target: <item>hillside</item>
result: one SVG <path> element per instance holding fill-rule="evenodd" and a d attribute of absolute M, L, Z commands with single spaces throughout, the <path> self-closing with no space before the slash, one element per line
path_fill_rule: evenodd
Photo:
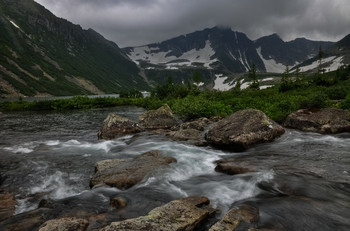
<path fill-rule="evenodd" d="M 39 4 L 31 0 L 20 0 L 16 1 L 6 0 L 0 0 L 0 97 L 59 95 L 93 94 L 114 93 L 126 88 L 136 88 L 142 90 L 148 89 L 148 85 L 139 74 L 139 69 L 124 53 L 116 44 L 105 39 L 92 29 L 84 30 L 79 25 L 75 25 L 64 19 L 58 18 Z"/>
<path fill-rule="evenodd" d="M 350 34 L 339 41 L 326 48 L 322 47 L 322 61 L 321 59 L 322 64 L 321 68 L 326 72 L 337 70 L 341 66 L 350 64 Z M 296 66 L 303 71 L 314 72 L 318 71 L 319 67 L 319 58 L 318 53 L 313 57 Z"/>

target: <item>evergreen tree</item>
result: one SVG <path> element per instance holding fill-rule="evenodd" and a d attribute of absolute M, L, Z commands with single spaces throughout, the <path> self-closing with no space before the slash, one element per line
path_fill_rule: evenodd
<path fill-rule="evenodd" d="M 191 78 L 194 83 L 198 86 L 200 83 L 202 78 L 200 73 L 199 70 L 195 70 L 193 73 Z"/>
<path fill-rule="evenodd" d="M 252 64 L 250 67 L 250 68 L 248 72 L 248 78 L 253 82 L 250 84 L 250 88 L 253 89 L 260 89 L 260 87 L 259 83 L 257 79 L 256 73 L 256 69 L 255 64 Z"/>
<path fill-rule="evenodd" d="M 318 72 L 320 75 L 320 73 L 325 71 L 322 69 L 322 61 L 324 54 L 323 50 L 322 52 L 322 48 L 320 45 L 319 49 L 318 56 L 319 67 L 318 65 Z"/>

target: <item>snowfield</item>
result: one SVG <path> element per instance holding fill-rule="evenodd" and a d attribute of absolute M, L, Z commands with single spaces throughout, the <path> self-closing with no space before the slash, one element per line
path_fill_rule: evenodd
<path fill-rule="evenodd" d="M 281 64 L 282 63 L 277 63 L 275 60 L 271 59 L 264 59 L 261 53 L 261 47 L 259 47 L 258 49 L 257 47 L 257 52 L 260 57 L 262 60 L 265 66 L 267 72 L 276 73 L 282 73 L 284 72 L 286 68 L 285 65 Z"/>
<path fill-rule="evenodd" d="M 216 80 L 215 78 L 213 90 L 214 89 L 222 91 L 226 91 L 232 88 L 233 86 L 232 87 L 231 83 L 225 83 L 224 84 L 225 80 L 229 77 L 223 76 L 223 74 L 215 74 Z"/>
<path fill-rule="evenodd" d="M 204 67 L 211 69 L 210 65 L 219 60 L 210 58 L 215 55 L 215 51 L 213 49 L 209 40 L 207 40 L 205 47 L 199 50 L 193 49 L 184 53 L 180 57 L 172 56 L 167 55 L 173 51 L 170 50 L 165 52 L 161 51 L 157 48 L 150 48 L 147 46 L 138 47 L 134 48 L 132 52 L 127 56 L 132 60 L 138 65 L 140 60 L 145 60 L 151 64 L 162 65 L 166 65 L 166 69 L 177 69 L 177 67 L 186 66 L 193 66 L 193 63 L 203 63 Z M 175 62 L 178 60 L 180 62 Z"/>
<path fill-rule="evenodd" d="M 333 71 L 337 70 L 338 68 L 338 67 L 342 66 L 342 62 L 343 56 L 339 57 L 333 56 L 326 58 L 322 60 L 322 64 L 324 65 L 325 63 L 325 67 L 324 68 L 326 72 Z M 319 63 L 318 59 L 316 62 L 315 60 L 312 64 L 305 66 L 300 67 L 301 71 L 307 71 L 312 70 L 318 68 Z"/>

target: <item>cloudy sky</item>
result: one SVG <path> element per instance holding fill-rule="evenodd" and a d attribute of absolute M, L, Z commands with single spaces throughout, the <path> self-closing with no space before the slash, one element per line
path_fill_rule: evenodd
<path fill-rule="evenodd" d="M 92 28 L 108 39 L 117 43 L 120 47 L 142 45 L 155 42 L 160 42 L 182 34 L 190 33 L 195 31 L 213 27 L 217 25 L 228 26 L 235 30 L 246 33 L 250 39 L 254 40 L 262 36 L 277 33 L 286 41 L 299 37 L 304 37 L 315 40 L 337 41 L 350 33 L 350 0 L 35 0 L 56 15 L 80 25 L 85 29 Z"/>

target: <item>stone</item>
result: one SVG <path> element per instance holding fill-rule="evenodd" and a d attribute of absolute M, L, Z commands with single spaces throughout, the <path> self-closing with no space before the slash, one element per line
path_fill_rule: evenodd
<path fill-rule="evenodd" d="M 7 192 L 0 192 L 0 221 L 4 220 L 12 216 L 13 216 L 14 213 L 16 208 L 17 203 L 12 194 L 11 194 Z"/>
<path fill-rule="evenodd" d="M 110 205 L 117 209 L 126 207 L 127 203 L 125 199 L 121 197 L 114 197 L 110 199 Z"/>
<path fill-rule="evenodd" d="M 40 226 L 39 231 L 51 231 L 55 230 L 60 231 L 85 231 L 89 224 L 88 220 L 71 217 L 67 217 L 69 218 L 63 218 L 50 220 L 45 222 L 45 223 Z"/>
<path fill-rule="evenodd" d="M 285 131 L 283 127 L 279 125 L 268 117 L 262 112 L 258 110 L 252 109 L 248 109 L 239 111 L 219 121 L 206 133 L 205 138 L 210 144 L 219 148 L 226 149 L 234 151 L 243 151 L 257 144 L 267 142 L 271 142 L 276 138 L 282 135 Z"/>
<path fill-rule="evenodd" d="M 323 134 L 332 134 L 346 132 L 350 132 L 350 111 L 341 109 L 333 108 L 325 108 L 323 109 L 318 109 L 312 110 L 306 109 L 302 109 L 292 113 L 283 121 L 283 126 L 290 128 L 296 129 L 309 132 L 315 132 Z"/>
<path fill-rule="evenodd" d="M 104 121 L 102 127 L 99 131 L 98 134 L 98 138 L 101 139 L 112 139 L 131 134 L 142 132 L 143 130 L 139 125 L 139 124 L 128 119 L 124 117 L 112 113 L 108 115 L 108 116 Z"/>
<path fill-rule="evenodd" d="M 202 146 L 206 145 L 207 142 L 204 138 L 205 131 L 212 122 L 212 121 L 206 118 L 200 118 L 194 121 L 186 122 L 178 126 L 172 128 L 172 131 L 168 132 L 166 135 L 175 140 L 184 141 L 188 141 L 192 144 L 194 144 L 198 146 Z"/>
<path fill-rule="evenodd" d="M 199 196 L 192 196 L 185 198 L 181 199 L 172 201 L 160 207 L 155 208 L 148 213 L 148 215 L 136 218 L 126 220 L 118 222 L 114 222 L 109 225 L 99 230 L 101 231 L 126 231 L 149 230 L 156 230 L 179 231 L 188 231 L 193 230 L 202 222 L 212 216 L 215 210 L 209 206 L 210 202 L 208 198 Z"/>
<path fill-rule="evenodd" d="M 244 204 L 232 209 L 222 218 L 222 220 L 213 225 L 209 230 L 210 231 L 222 231 L 243 230 L 252 230 L 250 231 L 256 230 L 257 224 L 259 220 L 259 212 L 258 208 L 248 205 Z"/>
<path fill-rule="evenodd" d="M 172 157 L 164 156 L 158 150 L 153 150 L 138 156 L 134 158 L 122 159 L 117 159 L 105 160 L 97 162 L 95 166 L 95 173 L 90 181 L 90 187 L 103 184 L 107 185 L 121 189 L 127 189 L 133 186 L 138 183 L 151 173 L 161 167 L 168 165 L 168 164 L 176 162 L 176 159 Z"/>
<path fill-rule="evenodd" d="M 257 170 L 255 167 L 250 165 L 249 163 L 243 162 L 238 163 L 233 160 L 220 160 L 216 162 L 217 164 L 215 171 L 225 173 L 229 175 L 233 175 L 242 174 L 250 172 L 256 172 Z"/>
<path fill-rule="evenodd" d="M 140 126 L 141 126 L 146 129 L 168 129 L 174 126 L 178 125 L 178 122 L 174 116 L 169 106 L 168 105 L 164 105 L 156 110 L 153 110 L 147 111 L 141 115 L 140 114 L 139 120 Z"/>

